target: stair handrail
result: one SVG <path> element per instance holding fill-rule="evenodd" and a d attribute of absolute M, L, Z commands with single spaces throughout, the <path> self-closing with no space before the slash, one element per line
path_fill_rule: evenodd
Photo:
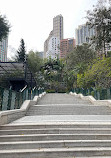
<path fill-rule="evenodd" d="M 22 90 L 19 91 L 22 92 L 27 88 L 27 84 Z"/>
<path fill-rule="evenodd" d="M 33 92 L 36 88 L 35 86 L 33 89 Z"/>

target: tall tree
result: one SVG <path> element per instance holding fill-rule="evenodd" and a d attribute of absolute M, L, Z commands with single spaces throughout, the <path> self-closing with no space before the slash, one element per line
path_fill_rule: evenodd
<path fill-rule="evenodd" d="M 27 59 L 28 59 L 28 64 L 31 70 L 34 74 L 38 72 L 40 69 L 43 63 L 43 60 L 39 57 L 39 53 L 36 51 L 35 53 L 32 49 L 31 51 L 29 51 Z"/>
<path fill-rule="evenodd" d="M 69 90 L 70 89 L 74 87 L 77 87 L 77 80 L 78 74 L 81 75 L 83 75 L 85 71 L 86 69 L 87 71 L 88 66 L 93 60 L 94 59 L 96 58 L 96 54 L 94 50 L 89 46 L 91 45 L 85 44 L 78 46 L 74 48 L 74 50 L 67 55 L 66 62 L 64 69 L 66 75 L 65 76 L 65 81 L 67 82 L 67 86 Z"/>
<path fill-rule="evenodd" d="M 98 4 L 96 5 L 92 11 L 88 11 L 87 14 L 88 23 L 90 26 L 95 28 L 95 35 L 92 39 L 92 43 L 93 42 L 95 46 L 97 51 L 104 53 L 106 57 L 107 52 L 106 54 L 106 49 L 107 45 L 111 42 L 111 9 L 110 5 L 104 5 L 108 3 L 104 0 L 98 0 Z"/>
<path fill-rule="evenodd" d="M 4 18 L 1 14 L 0 16 L 0 41 L 4 38 L 6 38 L 9 32 L 10 26 L 8 22 L 8 20 L 7 22 L 5 15 Z"/>
<path fill-rule="evenodd" d="M 40 69 L 43 65 L 43 60 L 41 57 L 40 59 L 39 52 L 36 51 L 35 53 L 32 49 L 31 52 L 30 50 L 27 56 L 27 59 L 29 67 L 34 76 L 36 80 L 38 85 L 42 87 L 43 87 L 44 79 L 44 77 L 41 71 L 40 70 Z"/>
<path fill-rule="evenodd" d="M 86 44 L 82 44 L 84 45 L 78 46 L 76 48 L 75 47 L 73 51 L 69 53 L 66 60 L 67 60 L 67 64 L 70 70 L 71 69 L 75 69 L 75 67 L 79 67 L 77 66 L 82 64 L 82 67 L 85 63 L 85 65 L 89 65 L 87 64 L 90 63 L 96 56 L 95 51 L 92 49 L 91 49 L 90 45 Z"/>
<path fill-rule="evenodd" d="M 20 45 L 20 46 L 17 52 L 17 56 L 16 57 L 18 62 L 24 62 L 26 57 L 26 53 L 24 40 L 22 39 L 21 38 Z"/>

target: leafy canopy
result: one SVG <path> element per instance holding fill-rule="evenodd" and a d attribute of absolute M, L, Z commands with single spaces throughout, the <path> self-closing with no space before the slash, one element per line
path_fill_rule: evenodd
<path fill-rule="evenodd" d="M 98 1 L 98 3 L 94 8 L 92 11 L 88 11 L 87 13 L 87 17 L 88 21 L 86 22 L 91 26 L 89 27 L 93 27 L 95 30 L 95 34 L 92 38 L 92 45 L 93 43 L 97 51 L 101 52 L 106 55 L 106 50 L 107 46 L 111 41 L 111 6 L 107 4 L 108 5 L 104 5 L 107 3 L 105 1 L 101 0 L 102 1 Z"/>
<path fill-rule="evenodd" d="M 79 65 L 80 67 L 80 65 L 84 66 L 82 65 L 87 64 L 88 65 L 96 56 L 95 51 L 89 47 L 91 46 L 87 44 L 83 44 L 83 45 L 78 46 L 70 53 L 68 55 L 66 61 L 67 59 L 67 63 L 70 69 L 72 69 Z"/>

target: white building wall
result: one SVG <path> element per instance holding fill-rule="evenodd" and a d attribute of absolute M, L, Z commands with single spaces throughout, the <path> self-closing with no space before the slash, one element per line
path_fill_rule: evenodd
<path fill-rule="evenodd" d="M 44 58 L 49 58 L 49 56 L 54 59 L 55 59 L 60 56 L 60 50 L 58 49 L 58 45 L 60 49 L 60 40 L 63 39 L 64 35 L 63 26 L 63 16 L 61 15 L 57 15 L 57 16 L 53 18 L 53 29 L 50 33 L 48 38 L 47 39 L 44 43 Z M 57 38 L 55 39 L 54 40 L 53 42 L 53 37 L 54 38 Z"/>
<path fill-rule="evenodd" d="M 51 38 L 50 38 L 48 47 L 48 51 L 46 53 L 46 58 L 50 58 L 51 57 L 53 59 L 58 59 L 56 58 L 60 56 L 60 41 L 57 37 L 53 37 Z"/>

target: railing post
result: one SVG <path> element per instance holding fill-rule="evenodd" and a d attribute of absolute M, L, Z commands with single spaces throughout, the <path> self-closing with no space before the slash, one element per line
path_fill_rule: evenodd
<path fill-rule="evenodd" d="M 88 97 L 90 94 L 90 89 L 88 89 Z"/>
<path fill-rule="evenodd" d="M 0 110 L 2 110 L 3 100 L 3 95 L 4 89 L 2 88 L 0 88 Z"/>
<path fill-rule="evenodd" d="M 110 92 L 110 88 L 108 88 L 107 91 L 107 99 L 110 99 L 111 97 L 109 96 L 111 96 Z"/>
<path fill-rule="evenodd" d="M 94 88 L 94 98 L 97 99 L 98 99 L 97 96 L 97 92 Z"/>
<path fill-rule="evenodd" d="M 18 110 L 20 106 L 19 103 L 20 95 L 19 97 L 20 93 L 18 91 L 17 94 L 17 108 Z"/>
<path fill-rule="evenodd" d="M 7 106 L 7 110 L 10 110 L 11 106 L 11 103 L 12 91 L 10 87 L 9 91 L 8 102 Z"/>
<path fill-rule="evenodd" d="M 97 100 L 100 100 L 100 93 L 101 92 L 97 91 Z"/>
<path fill-rule="evenodd" d="M 11 109 L 15 109 L 16 98 L 16 94 L 13 90 L 12 92 L 11 101 L 11 105 L 10 109 L 13 110 Z"/>

